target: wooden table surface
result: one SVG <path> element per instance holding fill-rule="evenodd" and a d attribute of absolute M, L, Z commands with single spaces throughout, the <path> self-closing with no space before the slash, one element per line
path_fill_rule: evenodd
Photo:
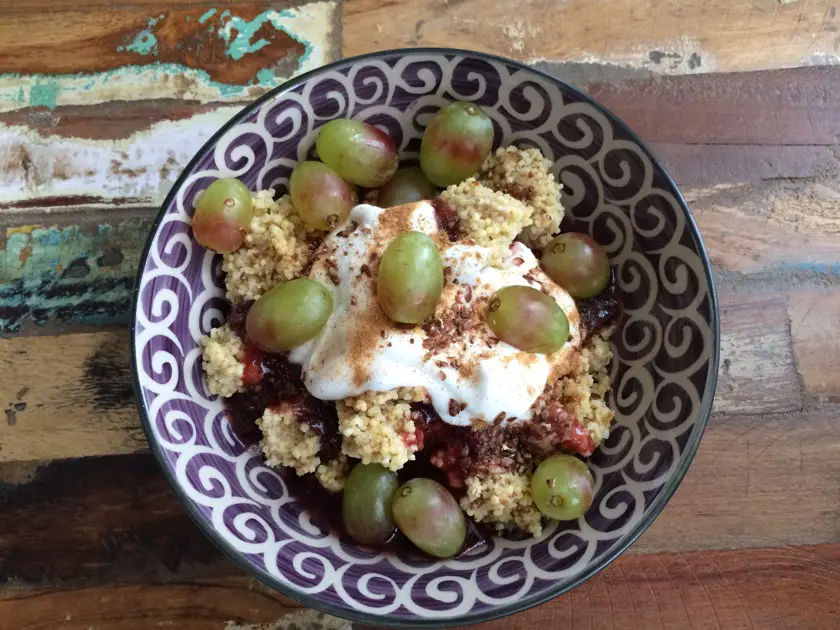
<path fill-rule="evenodd" d="M 515 617 L 478 626 L 483 629 L 840 628 L 840 324 L 840 17 L 833 2 L 814 0 L 376 0 L 214 2 L 198 0 L 0 0 L 0 401 L 6 416 L 0 423 L 0 628 L 351 628 L 350 624 L 299 607 L 241 573 L 191 523 L 147 450 L 132 399 L 127 332 L 129 293 L 143 243 L 162 198 L 194 151 L 243 104 L 294 74 L 338 58 L 386 48 L 441 45 L 488 51 L 530 62 L 583 88 L 627 121 L 654 148 L 683 190 L 709 248 L 720 296 L 723 359 L 714 413 L 692 468 L 664 512 L 632 548 L 602 573 L 567 595 Z"/>

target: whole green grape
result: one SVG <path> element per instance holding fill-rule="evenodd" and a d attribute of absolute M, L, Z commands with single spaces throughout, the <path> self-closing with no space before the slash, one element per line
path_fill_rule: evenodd
<path fill-rule="evenodd" d="M 395 144 L 389 136 L 374 126 L 357 120 L 347 119 L 336 119 L 328 122 L 321 128 L 316 140 L 316 147 L 318 155 L 322 161 L 333 169 L 345 180 L 351 183 L 368 188 L 375 188 L 383 185 L 394 175 L 398 165 L 398 152 Z"/>
<path fill-rule="evenodd" d="M 406 167 L 398 170 L 389 181 L 379 189 L 377 203 L 381 208 L 388 208 L 419 201 L 432 199 L 437 193 L 436 187 L 428 181 L 421 168 L 417 167 Z"/>
<path fill-rule="evenodd" d="M 580 233 L 565 233 L 556 237 L 544 250 L 541 259 L 541 265 L 548 276 L 567 291 L 573 298 L 580 299 L 590 298 L 602 292 L 610 282 L 610 266 L 608 257 L 600 245 L 587 235 Z"/>
<path fill-rule="evenodd" d="M 332 296 L 325 286 L 308 278 L 298 278 L 275 286 L 258 299 L 249 310 L 245 322 L 246 333 L 250 341 L 265 352 L 274 353 L 285 352 L 306 342 L 315 337 L 321 330 L 329 318 L 333 308 Z"/>
<path fill-rule="evenodd" d="M 585 513 L 592 504 L 594 489 L 594 481 L 591 473 L 585 463 L 573 456 L 564 454 L 557 454 L 549 457 L 539 464 L 531 479 L 531 490 L 533 499 L 538 509 L 549 518 L 564 521 L 577 519 Z"/>
<path fill-rule="evenodd" d="M 357 464 L 350 473 L 346 482 L 342 499 L 342 517 L 345 528 L 351 537 L 362 544 L 373 545 L 385 543 L 392 535 L 396 527 L 392 513 L 392 499 L 399 486 L 397 475 L 380 464 Z"/>
<path fill-rule="evenodd" d="M 421 167 L 428 179 L 437 186 L 444 187 L 461 182 L 476 173 L 492 149 L 494 131 L 491 119 L 475 104 L 463 102 L 453 102 L 439 111 L 426 128 L 421 144 Z"/>
<path fill-rule="evenodd" d="M 527 286 L 510 286 L 499 290 L 488 301 L 485 315 L 488 326 L 503 341 L 523 351 L 544 354 L 558 351 L 569 339 L 569 325 L 567 317 L 554 299 L 534 288 Z"/>
<path fill-rule="evenodd" d="M 215 181 L 197 197 L 192 223 L 194 237 L 201 245 L 218 253 L 227 254 L 239 249 L 243 244 L 252 216 L 252 198 L 246 186 L 236 178 L 223 178 Z"/>
<path fill-rule="evenodd" d="M 357 203 L 356 190 L 346 182 L 329 166 L 316 161 L 305 161 L 298 164 L 291 174 L 289 187 L 292 203 L 302 221 L 311 228 L 317 230 L 332 230 L 346 220 L 352 209 Z"/>
<path fill-rule="evenodd" d="M 377 299 L 384 313 L 393 320 L 400 323 L 415 324 L 423 321 L 433 313 L 443 291 L 444 281 L 442 259 L 436 244 L 428 235 L 420 232 L 406 232 L 395 237 L 387 247 L 380 262 L 377 283 Z"/>
<path fill-rule="evenodd" d="M 466 525 L 464 515 L 458 503 L 449 491 L 434 480 L 423 478 L 416 478 L 405 483 L 394 496 L 392 506 L 394 519 L 401 532 L 415 545 L 430 555 L 440 558 L 452 557 L 462 548 L 466 535 Z"/>

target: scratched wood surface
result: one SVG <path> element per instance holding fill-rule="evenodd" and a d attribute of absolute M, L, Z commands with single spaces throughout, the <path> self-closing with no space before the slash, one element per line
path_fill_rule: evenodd
<path fill-rule="evenodd" d="M 148 453 L 132 401 L 126 326 L 133 275 L 157 206 L 193 152 L 243 104 L 293 75 L 343 56 L 402 46 L 454 45 L 515 57 L 581 86 L 627 121 L 658 153 L 690 203 L 711 255 L 720 296 L 723 356 L 714 413 L 691 471 L 661 516 L 622 559 L 572 593 L 507 620 L 476 626 L 487 630 L 506 628 L 837 628 L 840 614 L 835 597 L 840 568 L 840 284 L 840 36 L 835 3 L 815 0 L 563 2 L 528 0 L 512 6 L 502 0 L 282 0 L 218 3 L 207 0 L 0 0 L 0 406 L 0 628 L 350 628 L 349 624 L 303 608 L 251 580 L 214 548 L 187 517 Z"/>

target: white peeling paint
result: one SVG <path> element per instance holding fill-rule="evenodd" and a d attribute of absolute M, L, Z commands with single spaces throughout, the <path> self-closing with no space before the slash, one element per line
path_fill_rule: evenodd
<path fill-rule="evenodd" d="M 295 71 L 286 76 L 273 76 L 267 86 L 264 79 L 255 77 L 251 86 L 229 85 L 213 81 L 206 72 L 176 64 L 154 63 L 124 67 L 113 71 L 90 74 L 56 75 L 0 75 L 0 112 L 13 110 L 28 105 L 32 99 L 32 89 L 48 82 L 56 94 L 55 105 L 84 105 L 119 100 L 131 100 L 173 98 L 205 102 L 232 101 L 246 101 L 256 96 L 254 92 L 264 91 L 296 75 L 319 67 L 334 60 L 337 54 L 333 29 L 338 3 L 329 1 L 312 3 L 300 7 L 267 13 L 267 17 L 277 30 L 285 30 L 307 46 L 308 53 L 303 56 Z"/>
<path fill-rule="evenodd" d="M 0 126 L 0 202 L 60 196 L 88 195 L 109 198 L 129 197 L 138 198 L 141 205 L 159 205 L 183 168 L 211 135 L 240 110 L 241 106 L 227 106 L 183 120 L 160 122 L 125 139 L 117 140 L 93 140 L 53 136 L 45 137 L 27 127 L 17 126 Z"/>

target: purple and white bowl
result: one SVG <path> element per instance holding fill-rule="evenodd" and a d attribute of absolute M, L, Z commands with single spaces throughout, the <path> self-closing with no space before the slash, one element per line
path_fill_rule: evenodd
<path fill-rule="evenodd" d="M 678 486 L 698 447 L 713 401 L 719 357 L 719 322 L 710 264 L 692 216 L 676 186 L 644 144 L 621 121 L 589 97 L 551 76 L 503 58 L 452 49 L 416 49 L 378 53 L 341 61 L 306 74 L 275 89 L 237 114 L 202 148 L 181 175 L 162 206 L 143 256 L 135 289 L 132 354 L 138 404 L 151 447 L 186 510 L 218 547 L 259 579 L 304 604 L 349 619 L 393 627 L 438 627 L 483 621 L 526 609 L 575 587 L 610 563 L 650 525 Z M 238 177 L 252 190 L 272 188 L 283 194 L 293 167 L 311 151 L 319 126 L 336 117 L 353 117 L 382 127 L 396 140 L 403 158 L 417 158 L 423 129 L 437 109 L 455 99 L 477 102 L 494 121 L 497 145 L 537 146 L 554 164 L 553 173 L 563 182 L 567 221 L 596 238 L 610 255 L 626 316 L 613 338 L 612 403 L 617 411 L 617 426 L 590 460 L 597 491 L 592 508 L 579 521 L 548 526 L 541 537 L 522 540 L 495 539 L 475 553 L 445 561 L 420 561 L 367 550 L 313 523 L 284 482 L 284 473 L 267 466 L 258 450 L 246 448 L 233 433 L 219 399 L 208 394 L 202 379 L 199 338 L 223 321 L 224 295 L 219 258 L 194 241 L 190 227 L 194 195 L 218 177 Z"/>

